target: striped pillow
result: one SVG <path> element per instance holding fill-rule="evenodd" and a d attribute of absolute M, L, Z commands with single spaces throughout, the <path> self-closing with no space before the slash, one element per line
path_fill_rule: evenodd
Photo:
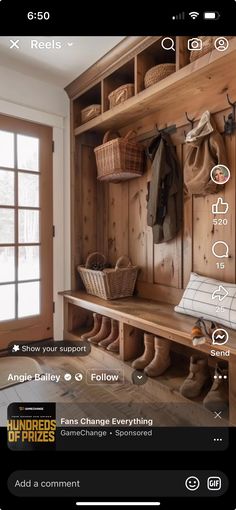
<path fill-rule="evenodd" d="M 195 273 L 191 273 L 190 280 L 179 304 L 175 308 L 176 312 L 197 317 L 202 317 L 207 320 L 211 320 L 219 322 L 220 324 L 233 329 L 236 329 L 236 284 L 228 283 L 199 275 Z"/>

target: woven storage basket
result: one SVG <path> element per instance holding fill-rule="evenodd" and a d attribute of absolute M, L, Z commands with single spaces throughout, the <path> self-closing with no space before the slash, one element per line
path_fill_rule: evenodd
<path fill-rule="evenodd" d="M 171 63 L 167 63 L 163 64 L 160 64 L 156 66 L 153 67 L 147 71 L 144 78 L 144 82 L 145 88 L 147 88 L 165 78 L 171 74 L 176 70 L 175 64 Z"/>
<path fill-rule="evenodd" d="M 95 259 L 98 260 L 98 257 L 103 257 L 104 263 L 105 265 L 105 257 L 101 254 L 95 252 L 89 255 L 84 266 L 77 266 L 77 269 L 85 286 L 87 293 L 107 300 L 110 299 L 117 299 L 132 296 L 133 294 L 138 272 L 138 267 L 132 265 L 128 257 L 123 256 L 118 259 L 114 269 L 105 269 L 101 271 L 91 269 Z"/>
<path fill-rule="evenodd" d="M 192 62 L 196 60 L 202 56 L 215 49 L 214 43 L 215 41 L 219 36 L 215 37 L 211 36 L 198 36 L 198 40 L 199 38 L 202 42 L 202 49 L 200 50 L 192 50 L 190 53 L 190 62 Z M 228 40 L 232 38 L 232 36 L 226 36 L 225 38 Z"/>
<path fill-rule="evenodd" d="M 101 180 L 113 182 L 117 182 L 134 178 L 142 175 L 144 167 L 144 148 L 142 145 L 129 140 L 130 136 L 135 132 L 130 130 L 125 137 L 117 137 L 109 141 L 108 140 L 113 136 L 111 131 L 109 131 L 104 134 L 103 144 L 94 149 L 96 159 L 98 180 Z"/>
<path fill-rule="evenodd" d="M 81 110 L 81 122 L 84 123 L 93 118 L 101 114 L 101 105 L 99 104 L 93 104 Z"/>
<path fill-rule="evenodd" d="M 109 103 L 109 107 L 110 109 L 119 104 L 125 101 L 134 95 L 134 84 L 130 83 L 132 84 L 126 84 L 121 86 L 113 91 L 108 95 Z"/>

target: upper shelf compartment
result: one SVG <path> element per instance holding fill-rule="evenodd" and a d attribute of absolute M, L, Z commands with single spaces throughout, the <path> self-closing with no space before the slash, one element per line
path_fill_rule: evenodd
<path fill-rule="evenodd" d="M 186 111 L 197 116 L 201 114 L 203 109 L 208 109 L 213 113 L 223 107 L 227 106 L 226 92 L 229 92 L 231 98 L 236 98 L 236 82 L 235 78 L 236 56 L 236 37 L 230 40 L 229 48 L 223 52 L 215 50 L 203 56 L 194 62 L 183 67 L 164 79 L 148 88 L 140 91 L 123 103 L 110 110 L 105 111 L 100 115 L 84 124 L 75 128 L 75 135 L 79 135 L 84 132 L 94 130 L 103 132 L 109 129 L 120 129 L 144 117 L 152 114 L 158 112 L 158 120 L 164 123 L 183 120 Z"/>
<path fill-rule="evenodd" d="M 110 105 L 109 96 L 112 92 L 121 87 L 128 84 L 135 86 L 134 85 L 135 80 L 134 75 L 134 59 L 132 59 L 118 69 L 103 80 L 102 84 L 103 92 L 103 112 L 104 112 L 110 109 Z M 117 95 L 116 94 L 117 103 L 114 107 L 124 102 L 125 98 L 124 94 L 125 90 L 121 88 Z M 134 89 L 133 92 L 134 95 Z"/>
<path fill-rule="evenodd" d="M 156 41 L 143 51 L 138 54 L 136 58 L 136 93 L 138 93 L 145 89 L 145 76 L 148 71 L 155 66 L 162 64 L 175 64 L 176 52 L 175 53 L 176 43 L 176 38 L 175 37 L 171 38 L 166 38 L 166 48 L 172 47 L 172 49 L 167 50 L 163 49 L 161 44 L 162 38 Z M 172 45 L 171 39 L 175 43 Z"/>
<path fill-rule="evenodd" d="M 101 113 L 101 82 L 95 85 L 83 94 L 78 97 L 74 102 L 73 106 L 74 114 L 74 127 L 82 125 L 81 127 L 85 127 L 83 123 L 86 122 L 86 115 L 88 115 L 88 119 L 93 116 L 93 111 L 95 112 L 99 104 Z"/>

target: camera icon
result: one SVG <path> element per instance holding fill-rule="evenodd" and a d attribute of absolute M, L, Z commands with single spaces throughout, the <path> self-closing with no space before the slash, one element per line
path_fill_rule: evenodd
<path fill-rule="evenodd" d="M 202 40 L 198 38 L 191 38 L 193 39 L 189 39 L 188 42 L 187 47 L 188 45 L 188 50 L 193 51 L 198 51 L 202 50 Z"/>

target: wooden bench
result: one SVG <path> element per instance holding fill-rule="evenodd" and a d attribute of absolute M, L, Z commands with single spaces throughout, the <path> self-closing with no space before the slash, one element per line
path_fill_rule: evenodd
<path fill-rule="evenodd" d="M 215 360 L 226 360 L 229 364 L 229 390 L 230 424 L 236 424 L 236 331 L 226 328 L 229 334 L 229 340 L 226 344 L 221 346 L 217 345 L 205 344 L 194 347 L 191 340 L 191 331 L 196 318 L 189 316 L 176 313 L 173 305 L 156 301 L 135 297 L 128 298 L 117 300 L 108 301 L 89 295 L 82 291 L 69 291 L 59 293 L 64 297 L 64 338 L 70 340 L 75 340 L 79 338 L 89 316 L 88 313 L 95 312 L 117 320 L 120 324 L 120 360 L 126 362 L 135 358 L 139 355 L 141 346 L 140 340 L 144 331 L 152 333 L 168 339 L 180 345 L 193 349 L 197 352 L 205 353 L 211 356 L 211 350 L 213 349 L 220 354 L 225 353 L 230 349 L 230 356 L 210 357 Z"/>

